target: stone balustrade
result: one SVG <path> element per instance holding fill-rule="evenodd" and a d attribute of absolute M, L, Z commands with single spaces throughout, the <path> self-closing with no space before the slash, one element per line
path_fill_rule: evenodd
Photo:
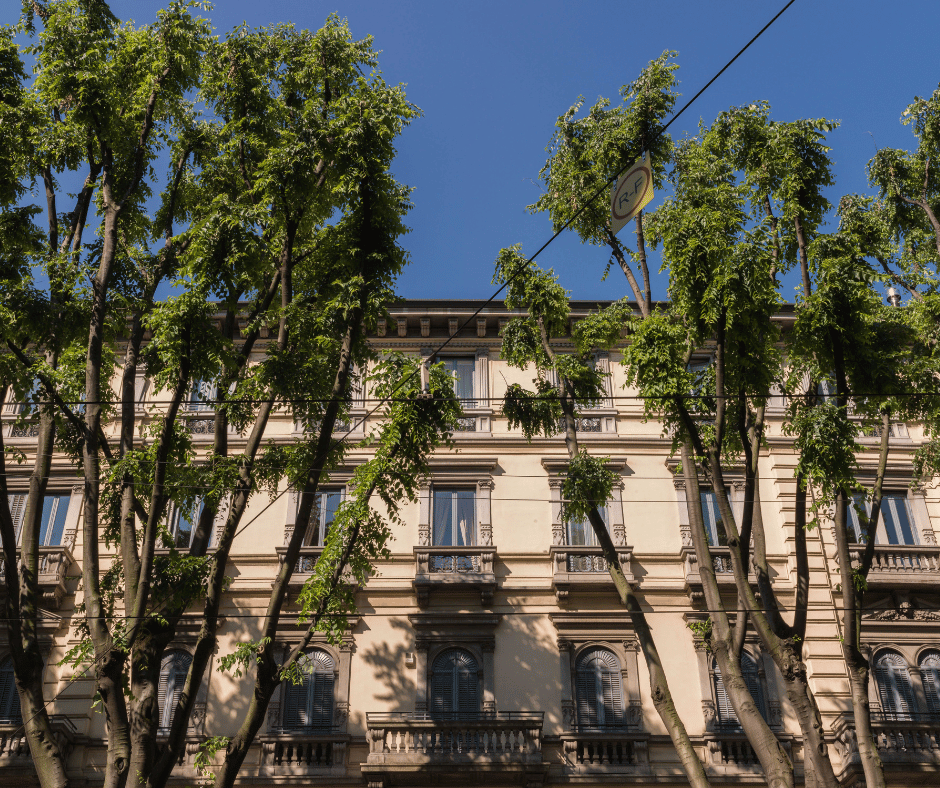
<path fill-rule="evenodd" d="M 913 714 L 901 719 L 895 719 L 898 715 L 873 714 L 872 725 L 875 741 L 883 762 L 913 761 L 940 765 L 940 715 Z"/>
<path fill-rule="evenodd" d="M 550 549 L 553 571 L 553 587 L 559 603 L 567 602 L 571 590 L 594 591 L 608 591 L 613 589 L 613 583 L 609 575 L 608 563 L 602 554 L 602 549 L 598 546 L 554 545 Z M 631 583 L 635 581 L 632 571 L 633 548 L 618 545 L 616 549 L 619 565 L 627 581 Z"/>
<path fill-rule="evenodd" d="M 368 764 L 398 765 L 403 766 L 435 763 L 484 762 L 495 764 L 541 764 L 543 712 L 490 713 L 440 716 L 422 712 L 367 714 L 367 741 L 369 745 Z"/>
<path fill-rule="evenodd" d="M 68 571 L 75 561 L 69 547 L 64 545 L 56 546 L 42 546 L 38 548 L 38 584 L 44 602 L 56 608 L 60 607 L 61 603 L 67 592 L 66 582 L 68 578 Z M 0 562 L 0 588 L 6 586 L 5 568 Z M 19 549 L 17 555 L 17 562 L 21 558 Z"/>
<path fill-rule="evenodd" d="M 428 605 L 431 591 L 458 592 L 464 590 L 479 591 L 482 606 L 490 605 L 497 585 L 494 569 L 495 549 L 492 545 L 484 546 L 422 546 L 415 549 L 415 578 L 413 582 L 419 607 L 423 608 Z"/>
<path fill-rule="evenodd" d="M 261 756 L 259 776 L 266 777 L 293 775 L 341 775 L 345 773 L 347 746 L 350 736 L 326 731 L 308 731 L 282 729 L 257 737 L 261 747 Z"/>
<path fill-rule="evenodd" d="M 27 770 L 31 776 L 35 776 L 35 771 L 24 726 L 21 721 L 0 721 L 0 768 L 4 771 L 21 768 Z M 67 758 L 72 749 L 76 736 L 76 728 L 67 717 L 53 716 L 50 720 L 52 731 L 61 750 Z"/>
<path fill-rule="evenodd" d="M 898 586 L 940 585 L 940 545 L 875 545 L 871 569 L 867 579 L 869 584 Z M 859 565 L 864 549 L 864 545 L 853 545 L 850 551 L 850 556 L 854 565 Z"/>
<path fill-rule="evenodd" d="M 649 735 L 633 730 L 621 728 L 604 730 L 588 730 L 564 733 L 561 737 L 566 758 L 569 763 L 580 771 L 599 771 L 603 772 L 649 770 L 649 750 L 648 743 Z"/>

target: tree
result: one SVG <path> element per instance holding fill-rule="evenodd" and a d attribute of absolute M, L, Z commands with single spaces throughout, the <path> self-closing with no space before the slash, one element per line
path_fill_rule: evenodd
<path fill-rule="evenodd" d="M 38 420 L 40 433 L 19 551 L 7 502 L 5 468 L 0 468 L 0 521 L 6 576 L 20 578 L 6 600 L 8 618 L 24 622 L 10 631 L 16 678 L 33 757 L 44 788 L 68 785 L 42 697 L 42 657 L 35 636 L 38 607 L 36 577 L 39 512 L 53 449 L 72 456 L 84 481 L 81 640 L 67 660 L 92 672 L 109 733 L 105 786 L 164 785 L 183 750 L 188 721 L 214 645 L 228 556 L 252 496 L 283 494 L 285 485 L 301 490 L 298 523 L 309 520 L 317 489 L 347 448 L 332 435 L 371 356 L 363 336 L 383 312 L 406 255 L 398 244 L 410 194 L 388 174 L 396 137 L 418 110 L 379 76 L 370 38 L 357 42 L 337 16 L 314 34 L 285 25 L 213 39 L 207 22 L 194 16 L 195 3 L 174 3 L 143 28 L 119 23 L 103 3 L 92 0 L 27 3 L 23 24 L 32 32 L 39 20 L 36 79 L 29 86 L 9 31 L 2 41 L 4 127 L 16 144 L 4 149 L 15 165 L 2 193 L 4 346 L 1 383 L 28 405 L 21 418 Z M 388 539 L 388 522 L 368 507 L 372 492 L 382 497 L 393 523 L 399 498 L 414 495 L 415 475 L 452 427 L 459 409 L 442 369 L 430 377 L 436 399 L 395 403 L 376 437 L 375 459 L 360 469 L 302 599 L 308 630 L 340 628 L 352 601 L 343 574 L 362 579 Z M 156 746 L 158 666 L 184 612 L 202 601 L 202 625 L 165 746 Z M 242 730 L 228 749 L 220 781 L 230 785 L 276 684 L 297 674 L 296 653 L 279 665 L 261 640 L 238 651 L 228 666 L 255 670 L 258 691 Z M 270 600 L 264 631 L 275 629 L 305 533 L 299 526 L 290 542 Z M 374 382 L 380 394 L 415 391 L 416 368 L 394 357 L 375 367 Z M 186 405 L 196 391 L 207 399 L 214 440 L 206 452 L 193 446 Z M 288 447 L 264 444 L 269 419 L 280 412 L 308 425 L 306 439 Z M 144 435 L 136 435 L 135 382 L 142 373 L 168 401 L 152 405 Z M 41 178 L 46 192 L 47 231 L 31 223 L 40 208 L 21 204 L 29 178 Z M 191 542 L 177 546 L 164 519 L 170 505 L 188 513 L 194 524 Z M 56 211 L 62 178 L 87 172 L 72 212 Z M 102 541 L 116 552 L 109 568 L 98 552 Z M 89 215 L 98 220 L 96 239 L 84 240 Z M 174 295 L 159 300 L 158 287 L 173 284 Z M 166 164 L 169 172 L 162 187 L 156 172 Z M 233 431 L 245 444 L 231 447 Z M 213 737 L 210 751 L 226 743 Z"/>
<path fill-rule="evenodd" d="M 676 99 L 675 52 L 667 51 L 647 65 L 636 80 L 620 88 L 624 105 L 611 108 L 609 99 L 600 98 L 583 118 L 576 117 L 584 102 L 583 96 L 557 121 L 555 134 L 546 149 L 551 155 L 539 175 L 547 191 L 528 209 L 533 213 L 548 212 L 556 232 L 568 223 L 584 243 L 607 247 L 623 271 L 642 315 L 647 317 L 652 309 L 651 285 L 647 259 L 643 212 L 638 212 L 635 219 L 637 250 L 631 250 L 610 230 L 608 203 L 602 199 L 586 202 L 589 197 L 606 186 L 615 176 L 634 162 L 644 150 L 649 152 L 654 186 L 662 189 L 672 145 L 670 137 L 661 132 L 662 123 L 674 107 Z M 637 281 L 633 265 L 638 266 L 640 277 Z"/>

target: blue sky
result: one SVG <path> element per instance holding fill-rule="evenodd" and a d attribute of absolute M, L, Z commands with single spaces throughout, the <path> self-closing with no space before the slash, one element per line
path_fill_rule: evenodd
<path fill-rule="evenodd" d="M 783 6 L 784 0 L 661 0 L 655 3 L 522 1 L 458 2 L 241 0 L 220 0 L 209 15 L 220 34 L 245 21 L 252 27 L 290 21 L 299 27 L 318 28 L 331 11 L 347 18 L 355 37 L 373 34 L 386 80 L 407 83 L 407 95 L 425 114 L 403 134 L 393 169 L 396 178 L 414 188 L 415 208 L 407 220 L 413 230 L 403 241 L 413 260 L 400 282 L 399 293 L 411 298 L 486 298 L 491 294 L 493 261 L 500 248 L 518 242 L 531 254 L 552 234 L 548 217 L 525 212 L 540 193 L 536 181 L 556 119 L 582 94 L 590 104 L 599 96 L 615 98 L 621 85 L 632 80 L 647 62 L 669 48 L 679 52 L 680 104 L 692 95 Z M 674 136 L 694 132 L 701 117 L 710 122 L 723 108 L 768 99 L 776 120 L 827 116 L 843 123 L 830 137 L 837 181 L 830 200 L 849 192 L 868 192 L 864 166 L 878 146 L 913 147 L 915 137 L 897 119 L 914 96 L 932 93 L 940 80 L 936 40 L 940 11 L 938 0 L 919 0 L 891 6 L 866 0 L 799 0 L 673 125 Z M 574 298 L 620 298 L 629 290 L 619 270 L 601 282 L 608 255 L 570 235 L 559 238 L 538 258 L 543 265 L 553 267 Z M 116 15 L 147 23 L 161 4 L 145 0 L 112 0 Z M 665 281 L 658 280 L 653 296 L 665 297 Z"/>

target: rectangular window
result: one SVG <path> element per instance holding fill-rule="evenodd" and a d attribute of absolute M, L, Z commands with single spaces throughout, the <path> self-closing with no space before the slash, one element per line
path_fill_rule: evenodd
<path fill-rule="evenodd" d="M 471 357 L 446 357 L 441 359 L 445 369 L 454 377 L 454 386 L 455 394 L 465 408 L 472 408 L 476 406 L 474 387 L 475 359 Z"/>
<path fill-rule="evenodd" d="M 194 513 L 174 505 L 169 521 L 175 547 L 185 549 L 190 547 L 194 531 L 205 504 L 200 500 Z"/>
<path fill-rule="evenodd" d="M 704 523 L 709 546 L 727 546 L 727 537 L 724 523 L 718 507 L 717 498 L 713 490 L 702 490 L 700 494 Z M 730 490 L 727 494 L 730 504 Z"/>
<path fill-rule="evenodd" d="M 340 504 L 343 499 L 343 490 L 323 490 L 316 493 L 313 507 L 311 512 L 304 539 L 303 546 L 323 546 Z M 297 504 L 299 509 L 301 501 L 301 496 L 297 495 Z"/>
<path fill-rule="evenodd" d="M 39 540 L 40 546 L 57 546 L 61 545 L 70 498 L 69 494 L 46 494 L 43 499 Z M 20 544 L 22 528 L 28 495 L 24 494 L 13 494 L 8 496 L 8 501 L 16 535 L 17 544 Z"/>
<path fill-rule="evenodd" d="M 598 543 L 594 530 L 586 517 L 580 520 L 569 520 L 567 524 L 568 545 L 577 546 L 596 546 Z M 598 506 L 599 512 L 608 530 L 610 526 L 606 506 Z"/>
<path fill-rule="evenodd" d="M 877 531 L 886 535 L 888 545 L 917 545 L 918 541 L 906 494 L 902 492 L 883 493 L 881 505 L 881 515 L 882 525 Z M 854 494 L 853 499 L 854 506 L 849 505 L 846 525 L 848 538 L 854 543 L 863 543 L 865 531 L 858 513 L 860 508 L 868 518 L 871 512 L 871 504 L 863 494 Z M 875 543 L 881 543 L 880 535 Z"/>
<path fill-rule="evenodd" d="M 464 489 L 434 488 L 432 500 L 433 545 L 454 547 L 473 546 L 476 542 L 475 491 Z"/>
<path fill-rule="evenodd" d="M 193 384 L 190 393 L 189 399 L 185 406 L 192 411 L 202 411 L 213 410 L 216 397 L 216 381 L 195 380 Z"/>

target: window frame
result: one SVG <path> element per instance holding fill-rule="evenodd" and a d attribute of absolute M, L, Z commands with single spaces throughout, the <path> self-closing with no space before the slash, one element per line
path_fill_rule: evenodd
<path fill-rule="evenodd" d="M 484 673 L 482 656 L 474 653 L 475 649 L 464 645 L 445 645 L 434 650 L 433 657 L 429 653 L 427 679 L 427 696 L 428 714 L 431 718 L 448 719 L 476 719 L 483 713 L 483 683 Z M 461 672 L 456 665 L 450 674 L 452 681 L 448 687 L 440 686 L 439 678 L 444 675 L 442 662 L 450 656 L 455 657 L 459 655 L 467 657 L 472 665 L 466 672 Z M 450 696 L 450 706 L 458 706 L 449 710 L 437 707 L 437 699 L 440 698 L 442 706 L 446 705 L 444 701 L 448 689 Z M 460 694 L 465 690 L 466 694 Z"/>
<path fill-rule="evenodd" d="M 339 667 L 337 659 L 326 649 L 319 646 L 314 646 L 307 649 L 302 656 L 309 659 L 312 654 L 319 654 L 329 660 L 329 666 L 322 670 L 315 668 L 309 672 L 304 672 L 305 678 L 298 686 L 289 682 L 284 682 L 284 689 L 282 693 L 281 728 L 284 732 L 299 733 L 332 733 L 335 728 L 336 692 L 339 681 Z M 302 696 L 304 708 L 298 712 L 307 716 L 308 723 L 290 724 L 287 719 L 291 709 L 291 693 L 296 693 L 298 697 Z M 314 720 L 318 695 L 328 697 L 329 703 L 327 709 L 321 709 L 318 721 Z"/>
<path fill-rule="evenodd" d="M 879 702 L 883 719 L 894 722 L 913 720 L 920 711 L 913 680 L 911 664 L 899 650 L 888 648 L 880 649 L 873 661 L 872 671 L 876 696 Z M 890 660 L 894 663 L 888 667 L 885 663 Z M 888 699 L 892 708 L 888 708 Z"/>
<path fill-rule="evenodd" d="M 628 728 L 626 699 L 624 689 L 625 684 L 623 663 L 614 651 L 606 646 L 591 644 L 577 651 L 573 661 L 575 714 L 577 729 L 581 731 L 598 731 L 623 730 Z M 608 663 L 609 670 L 587 670 L 583 668 L 585 661 L 600 654 L 608 655 L 611 659 Z M 589 676 L 594 678 L 594 686 L 591 698 L 585 697 Z M 598 721 L 594 724 L 582 717 L 583 710 L 589 713 Z M 615 716 L 610 722 L 606 718 L 608 710 Z M 610 677 L 609 684 L 604 680 L 605 675 Z"/>
<path fill-rule="evenodd" d="M 458 549 L 478 546 L 479 542 L 478 532 L 477 491 L 475 487 L 444 484 L 433 484 L 430 488 L 431 547 L 450 547 Z M 451 495 L 449 536 L 450 542 L 437 542 L 438 531 L 436 519 L 437 515 L 437 500 L 439 495 L 447 495 Z M 460 545 L 459 540 L 461 536 L 458 504 L 463 493 L 463 500 L 471 500 L 470 508 L 473 518 L 471 526 L 463 535 L 464 543 Z"/>
<path fill-rule="evenodd" d="M 185 678 L 193 661 L 193 654 L 187 650 L 178 647 L 174 647 L 166 650 L 162 656 L 157 689 L 158 718 L 157 731 L 167 736 L 172 724 L 174 711 L 185 683 Z M 175 679 L 171 690 L 170 684 L 171 675 Z"/>
<path fill-rule="evenodd" d="M 20 699 L 15 681 L 15 675 L 12 655 L 7 655 L 0 660 L 0 724 L 23 724 Z"/>
<path fill-rule="evenodd" d="M 74 485 L 70 490 L 50 484 L 43 496 L 43 520 L 40 525 L 39 547 L 66 547 L 70 549 L 74 546 L 76 532 L 82 500 L 83 487 Z M 13 520 L 17 548 L 21 546 L 23 522 L 29 494 L 27 490 L 12 488 L 8 494 L 8 503 Z M 55 518 L 61 518 L 57 528 L 54 523 L 50 528 L 50 520 L 45 518 L 46 500 L 50 498 L 57 499 L 50 514 Z M 53 543 L 52 536 L 59 531 L 59 539 Z M 18 498 L 21 505 L 15 505 Z M 61 504 L 65 498 L 64 508 Z"/>
<path fill-rule="evenodd" d="M 445 370 L 450 373 L 454 381 L 454 392 L 464 409 L 474 409 L 478 407 L 479 394 L 477 390 L 477 356 L 472 354 L 455 353 L 451 354 L 438 356 L 435 363 L 439 362 L 444 364 Z M 467 363 L 468 361 L 470 365 L 469 379 L 459 376 L 456 364 Z M 460 395 L 457 383 L 463 384 L 464 388 L 469 388 L 469 395 Z M 447 364 L 454 364 L 453 369 Z"/>
<path fill-rule="evenodd" d="M 916 546 L 923 543 L 914 512 L 913 500 L 908 492 L 890 489 L 883 492 L 881 507 L 881 515 L 876 529 L 875 540 L 876 546 Z M 855 538 L 849 543 L 862 545 L 862 526 L 855 506 L 863 506 L 867 518 L 872 516 L 871 502 L 863 493 L 852 494 L 852 502 L 849 506 L 846 521 L 847 536 Z M 903 537 L 897 515 L 897 501 L 901 501 L 912 541 L 893 541 L 888 531 L 889 521 L 888 513 L 885 508 L 887 503 L 889 511 L 893 509 L 891 528 L 896 537 Z"/>
<path fill-rule="evenodd" d="M 741 730 L 742 727 L 725 688 L 725 684 L 716 659 L 712 655 L 709 660 L 709 669 L 710 683 L 715 711 L 715 727 L 724 730 Z M 761 657 L 750 654 L 746 648 L 741 651 L 741 668 L 744 679 L 763 719 L 770 725 L 770 707 Z M 745 661 L 750 664 L 745 668 Z"/>

